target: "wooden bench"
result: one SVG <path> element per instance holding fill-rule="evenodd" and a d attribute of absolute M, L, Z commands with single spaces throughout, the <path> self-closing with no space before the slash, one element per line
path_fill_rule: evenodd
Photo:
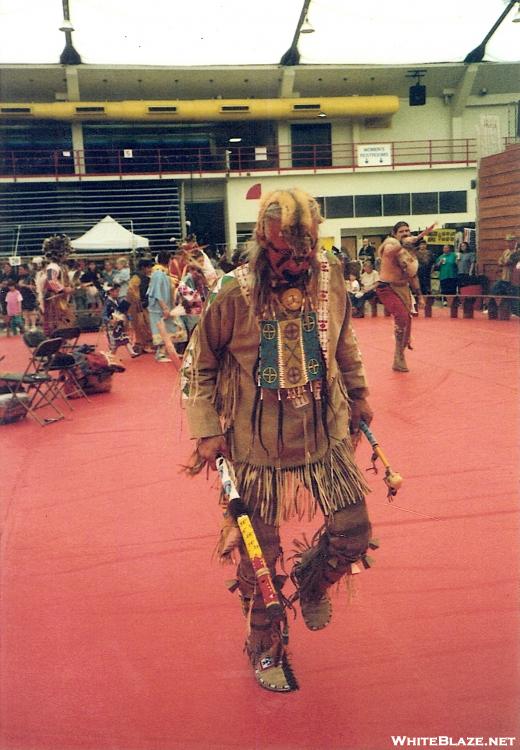
<path fill-rule="evenodd" d="M 435 301 L 447 299 L 451 318 L 457 318 L 459 309 L 462 308 L 464 318 L 470 319 L 474 318 L 474 311 L 487 307 L 488 319 L 495 320 L 510 320 L 514 302 L 520 303 L 520 297 L 491 294 L 472 294 L 461 292 L 454 295 L 444 295 L 438 294 L 424 295 L 424 317 L 431 318 Z M 370 305 L 371 317 L 378 317 L 378 305 L 382 304 L 376 296 L 366 302 Z M 390 313 L 383 307 L 385 317 L 390 317 Z"/>
<path fill-rule="evenodd" d="M 371 317 L 378 317 L 378 305 L 383 305 L 375 295 L 370 299 L 365 301 L 365 305 L 363 307 L 363 315 L 364 313 L 364 307 L 367 303 L 370 307 Z M 385 317 L 390 317 L 390 313 L 383 307 Z"/>
<path fill-rule="evenodd" d="M 510 320 L 514 301 L 520 301 L 520 297 L 508 296 L 492 294 L 474 294 L 461 292 L 455 295 L 425 295 L 424 317 L 432 317 L 432 311 L 434 303 L 437 299 L 446 299 L 450 310 L 450 317 L 457 318 L 459 308 L 462 307 L 463 313 L 463 318 L 473 318 L 475 309 L 482 309 L 487 305 L 488 319 Z"/>

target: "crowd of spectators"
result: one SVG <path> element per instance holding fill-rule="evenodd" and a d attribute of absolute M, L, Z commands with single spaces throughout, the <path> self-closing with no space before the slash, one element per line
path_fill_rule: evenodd
<path fill-rule="evenodd" d="M 204 302 L 219 277 L 239 263 L 239 252 L 235 253 L 231 262 L 224 257 L 211 259 L 199 246 L 195 236 L 190 236 L 181 243 L 167 246 L 137 259 L 125 255 L 115 259 L 89 259 L 68 257 L 64 262 L 70 285 L 66 292 L 79 326 L 86 325 L 85 330 L 99 330 L 106 335 L 107 348 L 113 355 L 123 346 L 132 357 L 153 352 L 157 361 L 178 360 L 200 316 Z M 43 328 L 44 320 L 46 260 L 42 257 L 36 257 L 29 262 L 14 266 L 6 262 L 0 267 L 0 328 L 9 336 Z"/>
<path fill-rule="evenodd" d="M 151 280 L 160 269 L 150 253 L 137 261 L 124 255 L 116 259 L 67 259 L 67 265 L 72 287 L 71 300 L 78 316 L 89 316 L 105 327 L 111 351 L 115 351 L 127 335 L 131 356 L 154 351 L 159 362 L 168 360 L 164 342 L 165 337 L 164 326 L 153 334 L 148 312 L 151 300 L 147 291 Z M 165 268 L 172 291 L 169 310 L 176 310 L 175 321 L 176 334 L 175 351 L 182 351 L 198 319 L 205 299 L 219 276 L 230 271 L 245 261 L 245 250 L 236 248 L 230 256 L 215 254 L 210 258 L 198 244 L 195 236 L 191 235 L 177 245 L 159 251 L 168 255 Z M 31 262 L 12 267 L 7 261 L 0 268 L 0 307 L 2 328 L 7 335 L 17 335 L 42 325 L 41 277 L 44 272 L 44 258 L 35 256 Z M 422 240 L 415 249 L 419 264 L 418 276 L 422 295 L 432 294 L 432 279 L 436 279 L 442 296 L 457 294 L 464 286 L 476 284 L 476 258 L 468 243 L 461 241 L 456 252 L 453 245 L 444 245 L 442 251 Z M 354 317 L 363 317 L 365 303 L 374 298 L 378 278 L 379 262 L 377 248 L 365 237 L 355 259 L 343 249 L 331 248 L 344 265 L 345 287 L 352 301 Z M 501 277 L 490 289 L 495 294 L 519 296 L 520 243 L 511 240 L 499 259 Z M 115 300 L 118 308 L 108 315 L 107 300 Z M 115 336 L 110 321 L 118 312 Z M 156 299 L 152 298 L 152 306 L 166 314 Z M 121 338 L 118 334 L 123 324 L 130 331 Z"/>
<path fill-rule="evenodd" d="M 439 294 L 443 296 L 457 294 L 463 287 L 480 283 L 480 279 L 476 275 L 476 255 L 467 242 L 461 241 L 456 250 L 454 245 L 445 245 L 441 248 L 428 244 L 424 239 L 418 242 L 414 251 L 419 263 L 418 276 L 422 295 Z M 375 297 L 374 289 L 377 284 L 380 261 L 377 248 L 365 237 L 357 253 L 357 258 L 352 259 L 347 251 L 333 248 L 333 252 L 344 264 L 345 287 L 352 301 L 354 317 L 363 317 L 365 303 Z"/>

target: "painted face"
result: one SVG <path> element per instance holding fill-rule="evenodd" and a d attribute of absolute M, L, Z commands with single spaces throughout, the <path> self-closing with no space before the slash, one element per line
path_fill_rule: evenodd
<path fill-rule="evenodd" d="M 265 223 L 265 247 L 269 264 L 274 274 L 279 278 L 289 282 L 293 281 L 308 270 L 317 245 L 317 225 L 310 231 L 303 229 L 299 230 L 282 230 L 280 219 L 271 219 Z"/>

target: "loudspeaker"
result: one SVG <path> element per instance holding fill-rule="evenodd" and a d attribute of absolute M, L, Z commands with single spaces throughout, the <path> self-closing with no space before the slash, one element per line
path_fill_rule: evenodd
<path fill-rule="evenodd" d="M 425 105 L 426 101 L 426 86 L 417 83 L 409 87 L 409 106 L 416 106 Z"/>

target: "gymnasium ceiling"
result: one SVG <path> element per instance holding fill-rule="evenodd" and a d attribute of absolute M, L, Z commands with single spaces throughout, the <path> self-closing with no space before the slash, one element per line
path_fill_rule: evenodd
<path fill-rule="evenodd" d="M 277 65 L 291 44 L 300 16 L 303 0 L 89 0 L 68 0 L 73 31 L 72 41 L 83 63 L 91 65 L 184 66 L 252 66 Z M 355 66 L 406 65 L 417 67 L 429 63 L 461 63 L 470 51 L 479 45 L 508 5 L 507 0 L 372 0 L 311 0 L 307 16 L 314 32 L 299 35 L 300 65 L 350 65 Z M 62 0 L 0 0 L 0 64 L 56 64 L 64 45 Z M 516 2 L 487 44 L 483 62 L 518 62 L 520 54 L 520 23 L 512 23 L 519 6 Z"/>

